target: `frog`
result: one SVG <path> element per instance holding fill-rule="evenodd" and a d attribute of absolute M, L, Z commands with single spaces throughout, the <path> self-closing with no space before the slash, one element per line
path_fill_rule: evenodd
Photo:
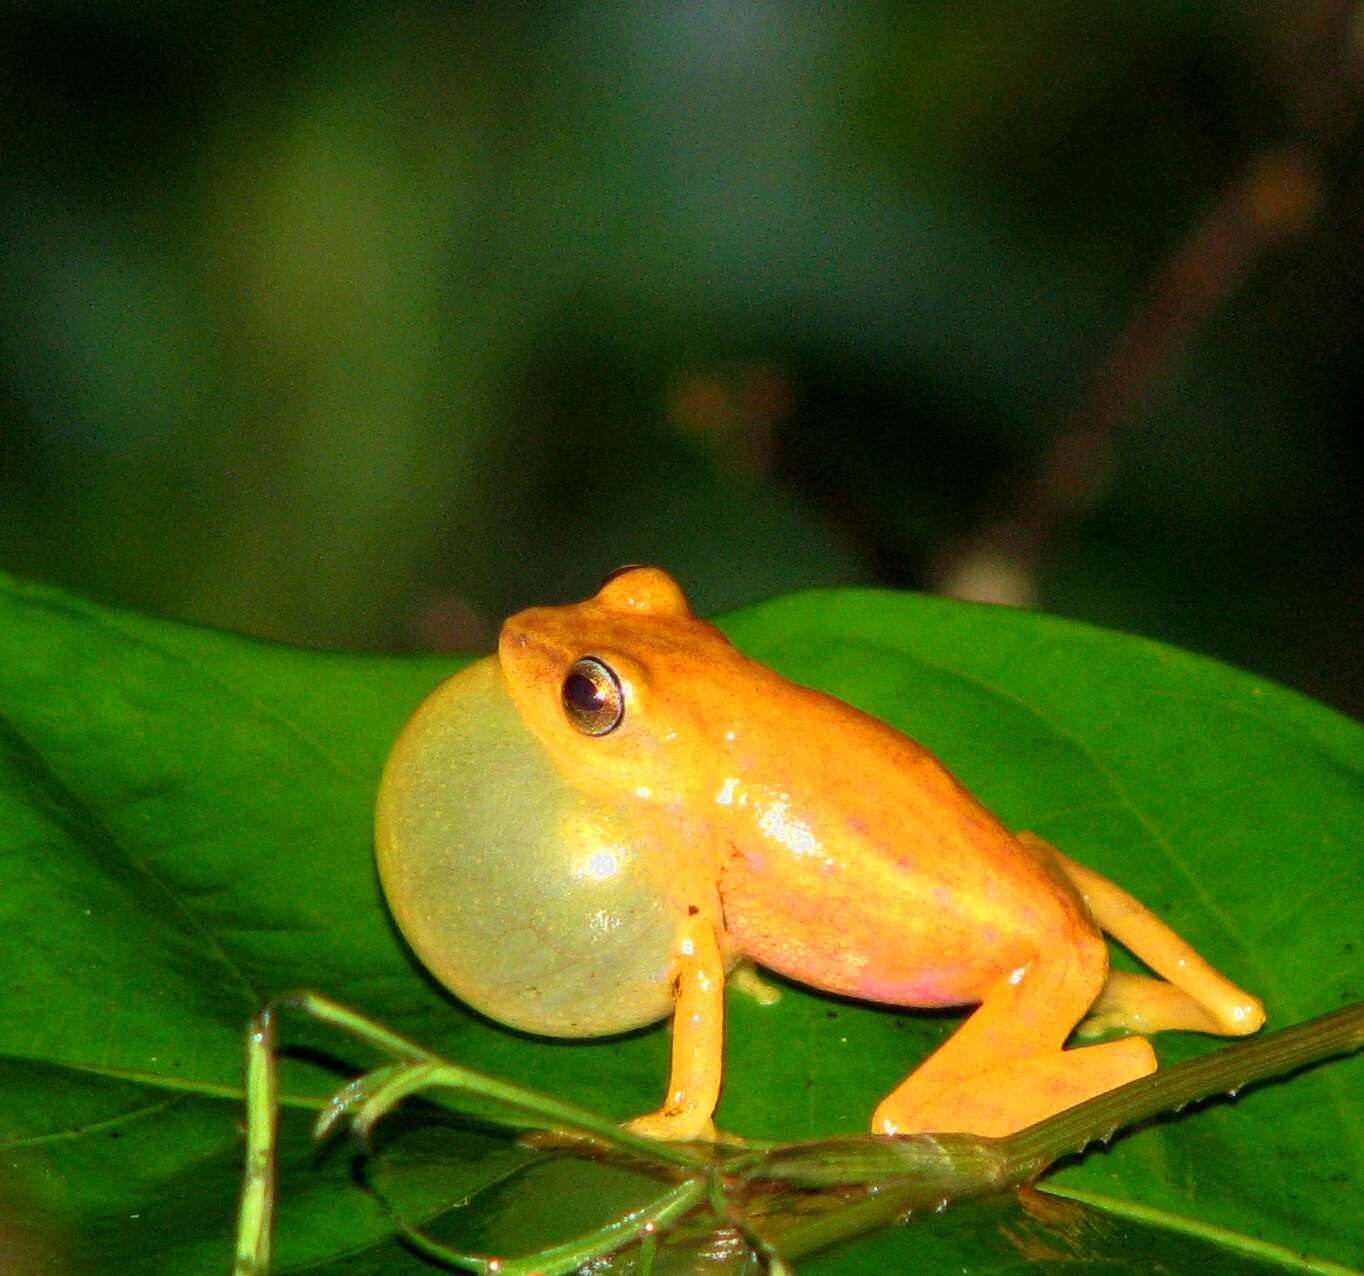
<path fill-rule="evenodd" d="M 970 1008 L 963 1023 L 876 1104 L 869 1126 L 881 1135 L 940 1132 L 1002 1137 L 1156 1070 L 1150 1033 L 1174 1029 L 1240 1037 L 1264 1023 L 1263 1003 L 1231 982 L 1131 894 L 1030 831 L 1008 829 L 922 743 L 832 695 L 794 682 L 742 653 L 713 623 L 694 615 L 679 584 L 660 567 L 622 568 L 582 603 L 525 608 L 503 622 L 495 654 L 476 660 L 435 688 L 402 729 L 382 773 L 374 821 L 378 874 L 395 923 L 419 961 L 466 1006 L 494 1023 L 539 1036 L 592 1039 L 672 1020 L 667 1087 L 660 1107 L 628 1123 L 635 1132 L 668 1142 L 713 1138 L 722 1078 L 726 983 L 771 996 L 755 967 L 826 994 L 902 1009 Z M 1111 968 L 1106 934 L 1128 949 L 1151 974 Z"/>

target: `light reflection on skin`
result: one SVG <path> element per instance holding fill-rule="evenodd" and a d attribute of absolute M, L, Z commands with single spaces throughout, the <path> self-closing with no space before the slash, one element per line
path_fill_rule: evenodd
<path fill-rule="evenodd" d="M 601 881 L 607 880 L 616 876 L 620 868 L 619 858 L 615 852 L 610 850 L 597 850 L 590 855 L 584 865 L 582 871 L 584 875 L 594 880 Z"/>
<path fill-rule="evenodd" d="M 759 817 L 758 826 L 764 835 L 782 844 L 796 855 L 813 856 L 822 854 L 823 846 L 807 823 L 791 814 L 789 801 L 784 795 L 766 806 Z"/>
<path fill-rule="evenodd" d="M 759 812 L 757 824 L 764 836 L 779 843 L 792 853 L 801 856 L 824 856 L 824 846 L 806 821 L 792 814 L 789 794 L 779 791 L 768 793 L 760 789 L 750 797 L 750 790 L 736 777 L 729 777 L 723 781 L 714 798 L 716 805 L 742 807 L 754 806 Z M 823 866 L 826 872 L 833 870 L 833 859 L 825 857 Z"/>
<path fill-rule="evenodd" d="M 574 877 L 600 882 L 610 881 L 620 874 L 627 857 L 591 816 L 579 811 L 570 811 L 561 818 L 558 833 L 559 844 L 566 847 L 592 847 L 589 853 L 576 863 L 572 870 Z"/>
<path fill-rule="evenodd" d="M 608 934 L 618 928 L 622 923 L 622 919 L 606 910 L 598 910 L 591 919 L 591 929 L 598 934 Z"/>
<path fill-rule="evenodd" d="M 717 804 L 725 806 L 736 805 L 747 806 L 747 795 L 739 789 L 740 781 L 734 777 L 725 779 L 715 798 Z"/>

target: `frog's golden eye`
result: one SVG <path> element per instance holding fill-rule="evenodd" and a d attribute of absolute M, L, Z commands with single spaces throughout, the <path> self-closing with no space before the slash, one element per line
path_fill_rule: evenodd
<path fill-rule="evenodd" d="M 562 704 L 569 720 L 581 733 L 592 736 L 602 736 L 614 730 L 622 721 L 625 705 L 623 691 L 618 677 L 606 663 L 594 657 L 584 657 L 574 663 L 564 680 L 561 691 Z"/>

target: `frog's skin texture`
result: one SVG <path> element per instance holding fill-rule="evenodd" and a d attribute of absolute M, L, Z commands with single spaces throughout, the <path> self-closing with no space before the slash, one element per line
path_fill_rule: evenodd
<path fill-rule="evenodd" d="M 505 621 L 497 652 L 439 686 L 406 726 L 385 768 L 376 815 L 380 875 L 396 921 L 420 958 L 460 998 L 494 1020 L 535 1033 L 576 1037 L 624 1031 L 673 1015 L 672 1066 L 664 1105 L 632 1126 L 663 1139 L 708 1136 L 721 1082 L 725 975 L 744 957 L 818 989 L 900 1007 L 978 1006 L 958 1031 L 881 1102 L 871 1120 L 875 1132 L 953 1131 L 1002 1136 L 1155 1069 L 1154 1051 L 1141 1034 L 1066 1050 L 1076 1025 L 1145 1033 L 1173 1027 L 1240 1036 L 1262 1025 L 1261 1003 L 1223 978 L 1136 900 L 1032 834 L 1006 830 L 931 754 L 905 735 L 829 696 L 794 684 L 742 655 L 714 626 L 692 616 L 678 586 L 659 569 L 631 568 L 610 578 L 595 597 L 577 605 L 526 610 Z M 1109 972 L 1105 930 L 1164 978 Z"/>

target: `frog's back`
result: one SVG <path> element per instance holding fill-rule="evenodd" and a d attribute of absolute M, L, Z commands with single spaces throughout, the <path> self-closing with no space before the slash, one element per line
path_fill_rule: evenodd
<path fill-rule="evenodd" d="M 1038 948 L 1093 929 L 1078 896 L 1059 868 L 1023 845 L 923 747 L 887 725 L 820 693 L 777 679 L 756 702 L 766 707 L 745 729 L 752 743 L 737 741 L 729 809 L 733 814 L 719 877 L 727 932 L 736 949 L 793 978 L 827 990 L 891 1004 L 933 1006 L 972 1003 L 1003 973 L 1026 964 Z M 780 765 L 761 762 L 761 740 L 788 741 Z M 798 738 L 782 726 L 797 718 L 802 725 Z"/>

